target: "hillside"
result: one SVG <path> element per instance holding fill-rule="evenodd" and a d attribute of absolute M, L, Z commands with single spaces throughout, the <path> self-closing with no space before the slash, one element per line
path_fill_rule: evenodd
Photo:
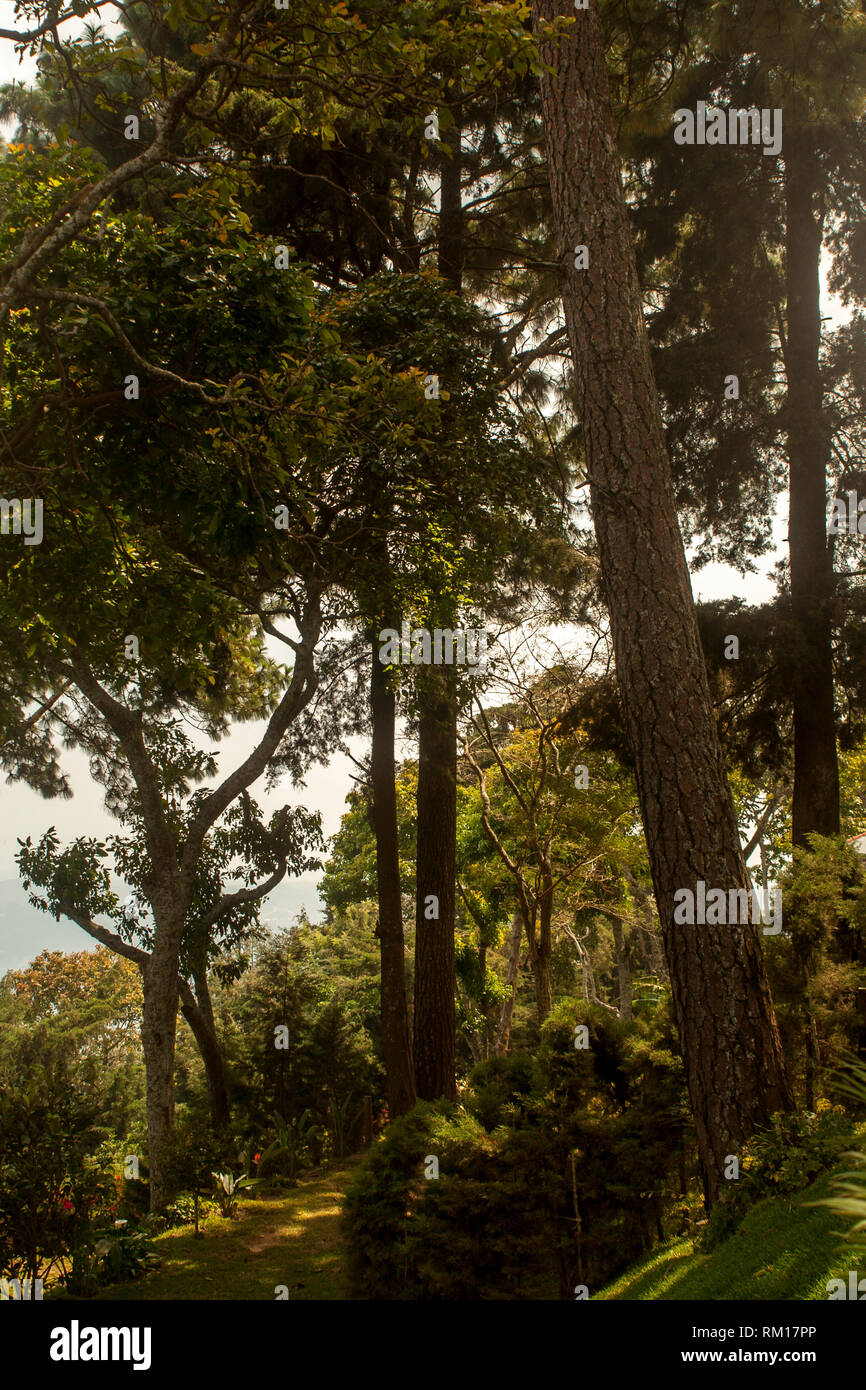
<path fill-rule="evenodd" d="M 866 1274 L 866 1250 L 846 1244 L 843 1233 L 849 1223 L 812 1203 L 829 1195 L 833 1177 L 852 1168 L 844 1159 L 833 1172 L 829 1171 L 802 1192 L 763 1199 L 748 1212 L 739 1230 L 710 1252 L 697 1251 L 693 1239 L 676 1239 L 659 1248 L 593 1297 L 597 1299 L 639 1301 L 664 1300 L 827 1300 L 827 1281 L 837 1277 L 847 1282 L 849 1271 L 859 1269 L 860 1278 Z M 863 1147 L 862 1129 L 855 1142 Z"/>

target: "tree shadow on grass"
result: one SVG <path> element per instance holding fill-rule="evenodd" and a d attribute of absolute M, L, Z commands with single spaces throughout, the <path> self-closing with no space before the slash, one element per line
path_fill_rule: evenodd
<path fill-rule="evenodd" d="M 614 1283 L 605 1296 L 619 1300 L 726 1301 L 796 1301 L 825 1297 L 826 1282 L 850 1265 L 854 1254 L 839 1231 L 839 1220 L 825 1209 L 810 1205 L 827 1192 L 832 1175 L 827 1174 L 807 1190 L 789 1197 L 766 1197 L 748 1212 L 739 1229 L 710 1252 L 695 1251 L 690 1243 L 662 1249 L 625 1280 Z"/>
<path fill-rule="evenodd" d="M 159 1268 L 137 1281 L 110 1286 L 97 1295 L 98 1299 L 133 1301 L 202 1300 L 275 1300 L 278 1289 L 288 1291 L 289 1299 L 334 1301 L 346 1298 L 343 1280 L 343 1255 L 340 1236 L 342 1198 L 351 1176 L 351 1166 L 342 1166 L 315 1180 L 304 1182 L 284 1195 L 243 1201 L 237 1222 L 211 1216 L 205 1225 L 202 1240 L 187 1228 L 166 1232 L 154 1242 L 162 1262 Z"/>

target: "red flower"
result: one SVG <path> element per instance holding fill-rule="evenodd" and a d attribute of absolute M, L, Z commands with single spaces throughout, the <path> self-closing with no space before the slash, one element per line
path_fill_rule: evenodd
<path fill-rule="evenodd" d="M 261 1157 L 261 1153 L 256 1153 L 254 1156 L 254 1162 L 258 1163 L 259 1162 Z"/>
<path fill-rule="evenodd" d="M 62 1200 L 62 1205 L 65 1211 L 73 1211 L 74 1207 L 73 1203 L 67 1198 L 64 1197 Z"/>

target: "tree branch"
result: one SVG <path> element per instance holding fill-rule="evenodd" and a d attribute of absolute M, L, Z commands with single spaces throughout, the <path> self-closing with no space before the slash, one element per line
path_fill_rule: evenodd
<path fill-rule="evenodd" d="M 221 783 L 202 803 L 190 823 L 181 861 L 181 872 L 187 885 L 191 887 L 201 846 L 207 831 L 237 796 L 254 782 L 265 770 L 288 728 L 312 699 L 318 682 L 312 655 L 322 627 L 321 592 L 315 587 L 298 622 L 301 637 L 289 686 L 273 713 L 261 741 L 242 764 Z"/>
<path fill-rule="evenodd" d="M 273 890 L 286 876 L 288 865 L 286 857 L 270 877 L 260 884 L 238 890 L 229 894 L 224 894 L 214 908 L 202 917 L 199 924 L 202 929 L 207 929 L 234 907 L 247 902 L 259 900 Z"/>
<path fill-rule="evenodd" d="M 244 19 L 251 19 L 265 7 L 266 0 L 257 0 L 251 5 L 241 0 L 230 9 L 225 32 L 167 102 L 163 111 L 154 113 L 156 136 L 148 148 L 82 191 L 58 225 L 52 229 L 52 223 L 25 236 L 18 254 L 4 269 L 5 286 L 0 294 L 0 321 L 4 322 L 11 307 L 30 285 L 42 267 L 55 259 L 59 251 L 76 237 L 89 222 L 97 208 L 120 188 L 162 162 L 168 152 L 173 138 L 188 106 L 219 66 L 225 62 L 236 40 Z"/>

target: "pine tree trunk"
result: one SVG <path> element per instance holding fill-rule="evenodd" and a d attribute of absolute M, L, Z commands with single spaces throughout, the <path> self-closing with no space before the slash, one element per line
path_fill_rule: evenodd
<path fill-rule="evenodd" d="M 414 998 L 414 1057 L 417 1092 L 420 1099 L 456 1098 L 456 1023 L 455 1010 L 456 772 L 457 690 L 453 667 L 430 668 L 419 673 L 417 690 L 420 711 L 417 802 L 417 884 Z M 448 147 L 443 143 L 441 166 L 438 271 L 458 294 L 461 290 L 463 253 L 461 114 L 458 106 L 451 111 L 455 122 Z M 432 898 L 439 918 L 430 917 Z"/>
<path fill-rule="evenodd" d="M 454 124 L 451 133 L 443 132 L 440 187 L 440 198 L 437 267 L 439 274 L 445 278 L 456 293 L 461 292 L 464 254 L 464 226 L 461 185 L 462 175 L 462 160 L 461 137 L 462 114 L 459 105 L 450 108 Z"/>
<path fill-rule="evenodd" d="M 832 638 L 833 565 L 826 534 L 826 491 L 831 438 L 823 414 L 823 394 L 819 362 L 821 324 L 819 266 L 822 234 L 815 204 L 821 185 L 821 169 L 807 132 L 796 129 L 785 137 L 787 339 L 785 357 L 787 381 L 786 420 L 789 454 L 789 548 L 792 615 L 796 634 L 793 655 L 794 781 L 792 811 L 794 844 L 803 845 L 808 834 L 838 835 L 840 826 L 840 797 L 835 722 Z"/>
<path fill-rule="evenodd" d="M 419 670 L 420 717 L 418 751 L 415 974 L 414 981 L 414 1056 L 417 1093 L 420 1099 L 456 1099 L 455 930 L 456 836 L 456 693 L 453 667 L 432 667 Z"/>
<path fill-rule="evenodd" d="M 372 732 L 372 768 L 373 820 L 376 843 L 380 960 L 380 998 L 383 1056 L 386 1073 L 389 1114 L 393 1118 L 413 1108 L 416 1099 L 412 1065 L 405 973 L 405 947 L 402 914 L 395 773 L 395 737 L 396 703 L 385 669 L 379 659 L 379 644 L 373 636 L 370 697 Z"/>
<path fill-rule="evenodd" d="M 538 909 L 539 933 L 530 958 L 534 974 L 537 1018 L 539 1025 L 545 1021 L 552 1008 L 552 993 L 551 970 L 552 942 L 553 879 L 549 869 L 544 869 L 542 879 L 542 890 L 539 898 Z"/>
<path fill-rule="evenodd" d="M 576 13 L 570 0 L 533 0 L 535 22 L 568 16 L 574 20 L 564 38 L 541 40 L 541 59 L 554 70 L 541 76 L 542 107 L 566 320 L 574 362 L 579 414 L 583 424 L 592 507 L 624 711 L 635 760 L 638 790 L 696 1131 L 706 1200 L 711 1205 L 721 1183 L 725 1162 L 774 1111 L 791 1107 L 791 1097 L 756 927 L 674 925 L 674 893 L 681 888 L 695 892 L 697 879 L 719 888 L 747 888 L 748 881 L 706 677 L 651 362 L 610 106 L 602 36 L 596 5 Z M 575 246 L 588 246 L 588 269 L 575 269 Z"/>

